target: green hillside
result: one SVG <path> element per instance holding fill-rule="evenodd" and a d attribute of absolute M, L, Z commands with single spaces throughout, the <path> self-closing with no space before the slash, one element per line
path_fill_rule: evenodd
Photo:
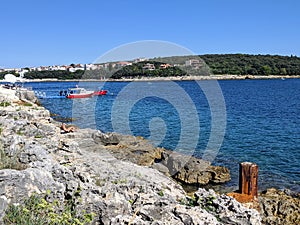
<path fill-rule="evenodd" d="M 91 79 L 110 78 L 117 79 L 124 78 L 147 77 L 167 77 L 171 76 L 200 75 L 209 75 L 213 74 L 222 75 L 228 74 L 233 75 L 296 75 L 300 75 L 300 57 L 294 56 L 264 55 L 232 54 L 205 54 L 207 55 L 191 56 L 179 56 L 156 58 L 151 59 L 147 61 L 135 63 L 124 67 L 113 67 L 114 63 L 110 61 L 109 68 L 90 71 L 77 71 L 73 73 L 68 71 L 32 71 L 25 74 L 25 78 L 31 79 L 56 78 L 60 80 L 71 79 Z M 196 63 L 190 65 L 186 62 L 193 59 Z M 2 72 L 0 75 L 1 80 L 7 72 Z M 168 64 L 168 68 L 162 68 L 162 64 Z M 152 64 L 153 68 L 146 68 L 148 64 Z"/>
<path fill-rule="evenodd" d="M 227 74 L 234 75 L 300 75 L 300 58 L 295 56 L 264 55 L 231 54 L 206 54 L 208 55 L 190 56 L 177 56 L 171 57 L 155 58 L 150 61 L 142 62 L 125 67 L 121 69 L 111 76 L 114 78 L 130 78 L 138 76 L 147 76 L 160 77 L 190 75 L 209 75 L 214 74 L 223 75 Z M 140 68 L 147 63 L 155 64 L 156 69 L 151 71 L 145 71 Z M 160 69 L 159 65 L 163 63 L 167 63 L 174 66 L 173 71 L 169 69 Z M 200 62 L 195 66 L 187 66 L 185 62 L 192 59 Z"/>

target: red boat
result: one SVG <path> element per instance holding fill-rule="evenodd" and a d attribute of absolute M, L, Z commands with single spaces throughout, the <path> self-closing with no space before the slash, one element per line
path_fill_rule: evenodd
<path fill-rule="evenodd" d="M 94 95 L 94 91 L 88 91 L 83 88 L 71 88 L 70 90 L 69 88 L 69 93 L 66 97 L 70 99 L 77 98 L 89 98 L 93 96 Z"/>
<path fill-rule="evenodd" d="M 107 94 L 107 90 L 101 90 L 99 91 L 95 91 L 94 94 L 95 96 L 106 95 Z"/>

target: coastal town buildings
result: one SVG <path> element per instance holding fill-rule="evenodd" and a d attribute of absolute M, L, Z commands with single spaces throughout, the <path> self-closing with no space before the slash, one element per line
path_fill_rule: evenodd
<path fill-rule="evenodd" d="M 36 67 L 16 68 L 0 68 L 0 72 L 8 72 L 20 74 L 24 74 L 28 72 L 35 71 L 67 71 L 72 72 L 72 73 L 80 70 L 83 71 L 89 70 L 114 69 L 119 69 L 123 67 L 131 65 L 135 63 L 145 62 L 144 66 L 143 64 L 143 69 L 146 70 L 164 69 L 175 66 L 167 63 L 163 63 L 156 67 L 153 63 L 147 63 L 148 58 L 138 58 L 132 61 L 121 61 L 115 62 L 99 63 L 77 64 L 63 65 L 41 66 Z M 201 64 L 199 61 L 195 60 L 190 60 L 186 62 L 186 65 L 196 66 Z"/>

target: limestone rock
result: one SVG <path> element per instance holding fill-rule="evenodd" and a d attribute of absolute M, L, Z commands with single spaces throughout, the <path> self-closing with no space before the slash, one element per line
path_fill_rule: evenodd
<path fill-rule="evenodd" d="M 293 194 L 286 191 L 282 191 L 274 189 L 268 189 L 260 194 L 259 199 L 262 217 L 262 222 L 265 224 L 275 225 L 280 224 L 289 225 L 300 224 L 300 194 Z"/>
<path fill-rule="evenodd" d="M 52 175 L 49 171 L 43 170 L 40 168 L 29 168 L 22 171 L 11 170 L 7 169 L 3 170 L 0 170 L 0 218 L 2 218 L 4 214 L 5 210 L 10 203 L 15 203 L 21 201 L 29 196 L 34 193 L 44 193 L 48 190 L 51 190 L 56 193 L 61 192 L 63 193 L 65 188 L 63 184 L 55 182 Z"/>
<path fill-rule="evenodd" d="M 107 146 L 107 150 L 111 152 L 115 157 L 121 160 L 124 160 L 132 162 L 138 164 L 138 165 L 149 166 L 153 164 L 155 160 L 160 158 L 163 150 L 160 148 L 156 148 L 151 145 L 148 141 L 140 137 L 138 137 L 123 135 L 124 136 L 119 136 L 119 140 L 120 140 L 119 144 L 115 146 Z"/>
<path fill-rule="evenodd" d="M 224 167 L 216 166 L 211 166 L 209 162 L 192 156 L 184 155 L 175 152 L 164 150 L 163 155 L 161 163 L 169 169 L 169 173 L 176 179 L 187 184 L 198 185 L 200 184 L 203 185 L 210 183 L 223 183 L 230 180 L 230 173 L 228 169 Z"/>
<path fill-rule="evenodd" d="M 240 225 L 238 224 L 253 225 L 257 225 L 261 224 L 261 220 L 259 214 L 256 210 L 247 208 L 243 206 L 238 202 L 234 199 L 228 196 L 224 195 L 219 196 L 212 190 L 207 191 L 203 189 L 199 189 L 195 194 L 196 202 L 201 206 L 205 208 L 214 215 L 224 224 L 233 224 Z"/>
<path fill-rule="evenodd" d="M 15 90 L 6 89 L 4 88 L 0 88 L 0 102 L 15 102 L 19 101 L 19 99 L 15 94 Z"/>
<path fill-rule="evenodd" d="M 101 131 L 97 131 L 99 132 L 93 134 L 93 139 L 94 139 L 96 143 L 100 143 L 106 146 L 107 145 L 115 145 L 119 144 L 120 140 L 119 139 L 119 135 L 115 133 L 102 133 Z"/>
<path fill-rule="evenodd" d="M 38 103 L 38 99 L 37 98 L 35 95 L 34 91 L 24 89 L 22 90 L 17 90 L 16 95 L 20 100 L 27 101 L 34 103 Z"/>

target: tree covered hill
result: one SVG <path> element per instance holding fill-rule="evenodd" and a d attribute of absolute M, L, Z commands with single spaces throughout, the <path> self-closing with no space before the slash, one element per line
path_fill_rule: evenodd
<path fill-rule="evenodd" d="M 115 79 L 141 77 L 165 77 L 174 76 L 197 75 L 208 75 L 212 74 L 223 75 L 227 74 L 232 75 L 300 75 L 300 57 L 295 56 L 263 55 L 235 54 L 208 54 L 204 55 L 161 57 L 151 59 L 148 61 L 140 62 L 120 68 L 112 68 L 113 62 L 108 63 L 110 66 L 106 69 L 70 72 L 68 71 L 31 71 L 25 74 L 24 78 L 32 79 L 55 78 L 60 80 L 71 79 L 90 79 L 111 78 Z M 188 65 L 186 61 L 193 60 L 198 61 L 198 63 Z M 7 72 L 0 72 L 0 79 L 2 79 Z M 162 67 L 163 64 L 168 65 L 167 67 Z"/>
<path fill-rule="evenodd" d="M 212 55 L 204 55 L 200 56 L 207 64 L 210 68 L 213 74 L 222 74 L 245 75 L 300 75 L 300 58 L 295 56 L 264 55 L 257 55 L 235 54 L 225 54 L 223 55 L 216 54 Z"/>
<path fill-rule="evenodd" d="M 300 75 L 300 58 L 295 56 L 264 55 L 231 54 L 205 54 L 207 55 L 191 56 L 177 56 L 171 57 L 155 58 L 151 61 L 143 62 L 122 68 L 113 75 L 112 78 L 129 78 L 139 76 L 148 76 L 160 77 L 173 76 L 194 75 L 210 75 L 212 74 L 223 75 L 227 74 L 232 75 Z M 141 66 L 148 63 L 154 64 L 156 69 L 151 71 L 146 71 L 141 69 Z M 162 69 L 158 66 L 163 63 L 167 63 L 176 67 L 166 68 L 168 69 Z M 186 62 L 190 60 L 199 61 L 198 63 L 189 65 Z"/>
<path fill-rule="evenodd" d="M 199 55 L 197 58 L 204 61 L 210 69 L 210 74 L 215 74 L 248 75 L 300 75 L 300 57 L 294 56 L 264 55 L 235 54 L 206 54 L 204 55 Z M 175 56 L 173 57 L 156 58 L 156 60 L 160 60 L 172 64 L 184 64 L 188 60 L 196 56 Z"/>
<path fill-rule="evenodd" d="M 118 70 L 114 73 L 112 74 L 111 78 L 116 79 L 124 78 L 145 77 L 158 77 L 183 76 L 187 74 L 186 71 L 183 70 L 178 67 L 167 65 L 159 61 L 153 60 L 155 61 L 147 61 L 135 63 L 131 65 L 126 66 Z M 162 65 L 166 66 L 164 67 L 166 68 L 161 68 Z"/>

